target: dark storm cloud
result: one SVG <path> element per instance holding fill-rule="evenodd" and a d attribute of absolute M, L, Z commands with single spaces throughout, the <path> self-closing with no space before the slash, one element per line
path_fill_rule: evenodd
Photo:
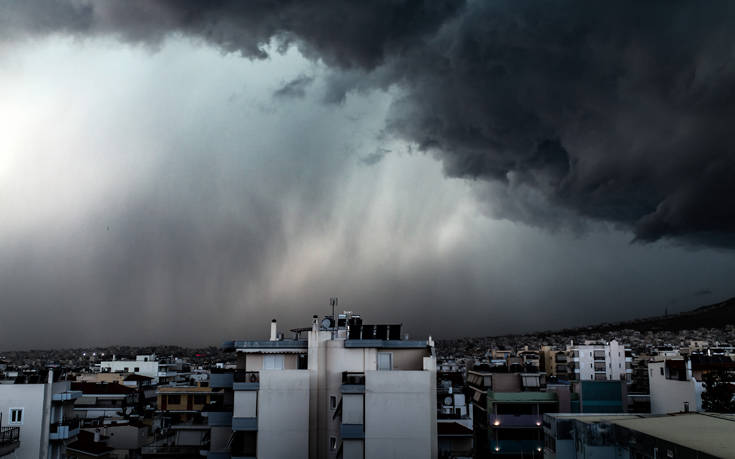
<path fill-rule="evenodd" d="M 282 48 L 294 43 L 308 57 L 321 59 L 344 76 L 326 98 L 339 102 L 348 90 L 397 84 L 405 91 L 393 107 L 388 130 L 441 157 L 448 175 L 490 181 L 503 187 L 500 202 L 491 203 L 500 216 L 544 226 L 560 209 L 575 215 L 618 223 L 633 229 L 637 240 L 652 241 L 666 236 L 727 247 L 735 243 L 735 141 L 730 133 L 735 117 L 735 4 L 727 1 L 702 3 L 665 1 L 608 3 L 560 1 L 451 1 L 387 0 L 375 2 L 303 1 L 142 1 L 4 1 L 0 9 L 0 36 L 8 38 L 51 33 L 79 35 L 112 34 L 128 41 L 154 43 L 173 33 L 196 37 L 255 59 L 267 56 L 264 46 L 275 37 Z M 299 95 L 303 86 L 282 89 Z"/>

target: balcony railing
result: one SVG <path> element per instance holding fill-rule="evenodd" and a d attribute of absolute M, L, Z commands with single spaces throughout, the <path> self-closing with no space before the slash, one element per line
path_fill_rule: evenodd
<path fill-rule="evenodd" d="M 350 372 L 346 371 L 342 373 L 342 384 L 359 385 L 365 385 L 365 374 L 362 372 Z"/>
<path fill-rule="evenodd" d="M 342 372 L 342 380 L 341 391 L 343 394 L 348 393 L 352 393 L 359 394 L 365 392 L 365 374 L 361 372 Z"/>
<path fill-rule="evenodd" d="M 75 437 L 79 432 L 81 423 L 79 418 L 70 418 L 50 425 L 50 434 L 49 438 L 52 440 L 64 440 Z"/>
<path fill-rule="evenodd" d="M 239 383 L 259 383 L 259 372 L 255 371 L 235 370 L 234 375 L 234 382 Z"/>
<path fill-rule="evenodd" d="M 490 414 L 490 425 L 495 428 L 514 427 L 521 427 L 536 428 L 542 426 L 542 415 L 528 414 L 515 415 L 511 414 L 494 415 Z"/>
<path fill-rule="evenodd" d="M 503 453 L 510 454 L 529 454 L 530 457 L 543 451 L 543 441 L 539 440 L 502 440 L 496 441 L 490 441 L 490 446 L 491 452 L 503 454 Z"/>
<path fill-rule="evenodd" d="M 20 430 L 20 426 L 7 426 L 5 427 L 0 427 L 0 447 L 5 446 L 9 444 L 14 443 L 19 441 Z"/>

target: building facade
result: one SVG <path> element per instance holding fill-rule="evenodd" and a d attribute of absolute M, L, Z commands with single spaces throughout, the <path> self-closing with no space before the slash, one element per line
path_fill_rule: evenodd
<path fill-rule="evenodd" d="M 234 396 L 231 428 L 234 433 L 230 446 L 231 457 L 289 458 L 437 458 L 436 360 L 433 341 L 401 340 L 400 325 L 364 325 L 360 316 L 347 313 L 335 317 L 313 318 L 311 328 L 295 329 L 295 339 L 284 339 L 278 334 L 275 320 L 271 325 L 271 339 L 267 341 L 232 341 L 225 346 L 237 352 L 238 368 L 233 379 Z"/>

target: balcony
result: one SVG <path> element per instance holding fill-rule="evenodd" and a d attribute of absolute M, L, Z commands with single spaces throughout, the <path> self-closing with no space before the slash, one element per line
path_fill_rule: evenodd
<path fill-rule="evenodd" d="M 208 426 L 231 426 L 233 418 L 233 411 L 203 411 L 202 414 L 207 417 L 207 422 Z"/>
<path fill-rule="evenodd" d="M 343 439 L 364 439 L 364 424 L 341 424 L 341 435 Z"/>
<path fill-rule="evenodd" d="M 213 388 L 233 388 L 234 376 L 233 372 L 222 373 L 218 373 L 212 372 L 210 375 L 209 386 Z"/>
<path fill-rule="evenodd" d="M 512 454 L 516 455 L 521 454 L 528 454 L 530 458 L 535 454 L 542 452 L 544 445 L 542 440 L 492 440 L 490 443 L 490 452 L 496 454 Z"/>
<path fill-rule="evenodd" d="M 235 370 L 233 378 L 233 390 L 259 390 L 259 372 L 255 371 Z"/>
<path fill-rule="evenodd" d="M 522 427 L 533 428 L 539 428 L 542 424 L 542 415 L 528 414 L 522 414 L 518 415 L 508 414 L 497 415 L 489 414 L 489 422 L 492 427 L 499 428 L 513 427 L 514 428 Z"/>
<path fill-rule="evenodd" d="M 79 398 L 83 395 L 82 391 L 74 391 L 68 390 L 70 391 L 66 391 L 58 393 L 54 393 L 52 396 L 52 401 L 57 402 L 71 401 Z"/>
<path fill-rule="evenodd" d="M 19 445 L 19 441 L 20 427 L 16 426 L 4 427 L 0 427 L 0 457 L 10 454 L 17 449 Z"/>
<path fill-rule="evenodd" d="M 236 432 L 241 431 L 257 431 L 258 429 L 257 417 L 232 417 L 232 430 Z"/>
<path fill-rule="evenodd" d="M 49 440 L 65 440 L 74 438 L 79 434 L 80 426 L 80 418 L 71 418 L 50 425 Z"/>
<path fill-rule="evenodd" d="M 342 373 L 342 380 L 341 393 L 365 393 L 365 374 L 362 372 L 348 372 L 346 371 Z"/>

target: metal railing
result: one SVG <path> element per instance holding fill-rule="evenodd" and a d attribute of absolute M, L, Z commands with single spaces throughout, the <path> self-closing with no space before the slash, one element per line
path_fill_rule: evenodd
<path fill-rule="evenodd" d="M 234 375 L 234 382 L 243 383 L 255 383 L 259 382 L 259 372 L 255 371 L 235 370 Z"/>
<path fill-rule="evenodd" d="M 365 376 L 364 372 L 352 372 L 346 371 L 342 373 L 342 384 L 355 385 L 365 385 Z"/>
<path fill-rule="evenodd" d="M 0 446 L 1 446 L 19 441 L 20 427 L 18 426 L 7 426 L 5 427 L 0 427 Z"/>
<path fill-rule="evenodd" d="M 81 419 L 76 417 L 74 418 L 65 419 L 59 422 L 54 423 L 50 425 L 50 433 L 57 433 L 61 427 L 68 427 L 70 431 L 76 429 L 80 427 Z"/>

